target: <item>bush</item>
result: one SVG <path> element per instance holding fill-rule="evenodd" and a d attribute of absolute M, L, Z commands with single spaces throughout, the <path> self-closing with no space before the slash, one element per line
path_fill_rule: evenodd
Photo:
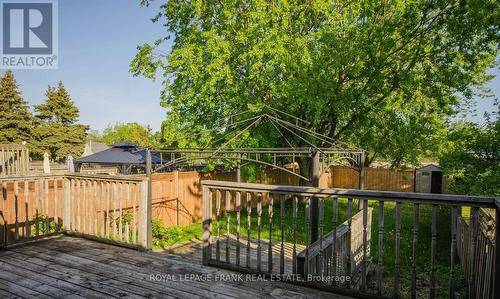
<path fill-rule="evenodd" d="M 181 226 L 165 227 L 163 223 L 157 218 L 153 218 L 152 223 L 152 229 L 153 245 L 156 247 L 160 247 L 162 248 L 170 246 L 190 240 L 194 238 L 200 239 L 202 232 L 201 224 L 197 223 L 192 224 L 187 226 Z"/>

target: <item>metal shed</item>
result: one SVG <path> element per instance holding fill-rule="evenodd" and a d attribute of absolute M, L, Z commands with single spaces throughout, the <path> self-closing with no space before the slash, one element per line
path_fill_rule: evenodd
<path fill-rule="evenodd" d="M 443 193 L 445 183 L 446 183 L 445 177 L 443 176 L 443 172 L 442 168 L 437 165 L 433 164 L 429 164 L 415 170 L 415 192 L 424 193 L 432 193 L 439 194 Z"/>

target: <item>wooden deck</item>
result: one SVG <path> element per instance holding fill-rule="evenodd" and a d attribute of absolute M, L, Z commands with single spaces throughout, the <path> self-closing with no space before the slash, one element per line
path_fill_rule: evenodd
<path fill-rule="evenodd" d="M 148 253 L 74 237 L 63 236 L 6 250 L 0 252 L 0 298 L 107 298 L 111 297 L 128 298 L 296 298 L 347 298 L 347 297 L 290 284 L 270 281 L 221 281 L 215 277 L 223 278 L 235 273 L 201 265 L 201 254 L 199 245 L 178 248 L 179 255 L 155 252 Z M 213 281 L 201 281 L 203 277 L 211 279 Z M 186 280 L 186 275 L 191 275 L 192 280 Z M 161 279 L 155 281 L 154 277 Z"/>
<path fill-rule="evenodd" d="M 235 235 L 230 235 L 228 244 L 226 236 L 221 236 L 219 244 L 220 248 L 220 252 L 219 257 L 221 262 L 226 262 L 228 257 L 230 263 L 234 264 L 236 260 L 236 248 L 239 244 L 240 252 L 240 263 L 241 267 L 247 267 L 247 240 L 246 236 L 242 236 L 238 243 Z M 165 251 L 175 254 L 197 262 L 202 264 L 202 250 L 203 242 L 194 240 L 180 246 Z M 285 242 L 283 245 L 284 253 L 284 274 L 293 274 L 293 244 Z M 272 246 L 273 273 L 279 273 L 280 267 L 280 259 L 281 243 L 277 241 L 273 241 Z M 261 239 L 261 270 L 268 272 L 269 240 Z M 250 264 L 249 268 L 253 269 L 257 269 L 258 257 L 257 253 L 258 249 L 258 240 L 250 237 Z M 305 249 L 305 245 L 296 244 L 296 253 L 298 254 Z M 214 241 L 214 247 L 212 251 L 212 257 L 215 261 L 217 257 L 216 241 Z M 225 253 L 228 247 L 229 256 Z"/>

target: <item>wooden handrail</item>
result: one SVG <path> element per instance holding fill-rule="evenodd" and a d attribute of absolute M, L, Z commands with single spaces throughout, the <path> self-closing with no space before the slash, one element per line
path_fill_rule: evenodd
<path fill-rule="evenodd" d="M 255 192 L 262 191 L 273 193 L 292 193 L 298 196 L 333 197 L 344 197 L 390 201 L 447 205 L 473 205 L 483 207 L 495 208 L 497 204 L 500 205 L 500 198 L 496 197 L 473 196 L 461 195 L 439 194 L 384 191 L 361 190 L 353 189 L 329 188 L 319 188 L 304 186 L 270 185 L 247 183 L 241 183 L 225 181 L 203 180 L 202 185 L 212 189 L 222 188 L 226 190 Z"/>

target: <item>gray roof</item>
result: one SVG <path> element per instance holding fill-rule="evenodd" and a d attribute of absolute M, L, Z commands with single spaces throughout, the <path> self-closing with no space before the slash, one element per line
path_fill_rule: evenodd
<path fill-rule="evenodd" d="M 139 164 L 146 164 L 146 149 L 137 147 L 135 144 L 129 143 L 122 142 L 113 144 L 113 147 L 96 153 L 91 155 L 80 158 L 74 161 L 75 164 L 90 163 L 99 164 L 116 165 Z M 152 163 L 157 164 L 161 162 L 160 158 L 156 155 L 152 155 Z"/>

